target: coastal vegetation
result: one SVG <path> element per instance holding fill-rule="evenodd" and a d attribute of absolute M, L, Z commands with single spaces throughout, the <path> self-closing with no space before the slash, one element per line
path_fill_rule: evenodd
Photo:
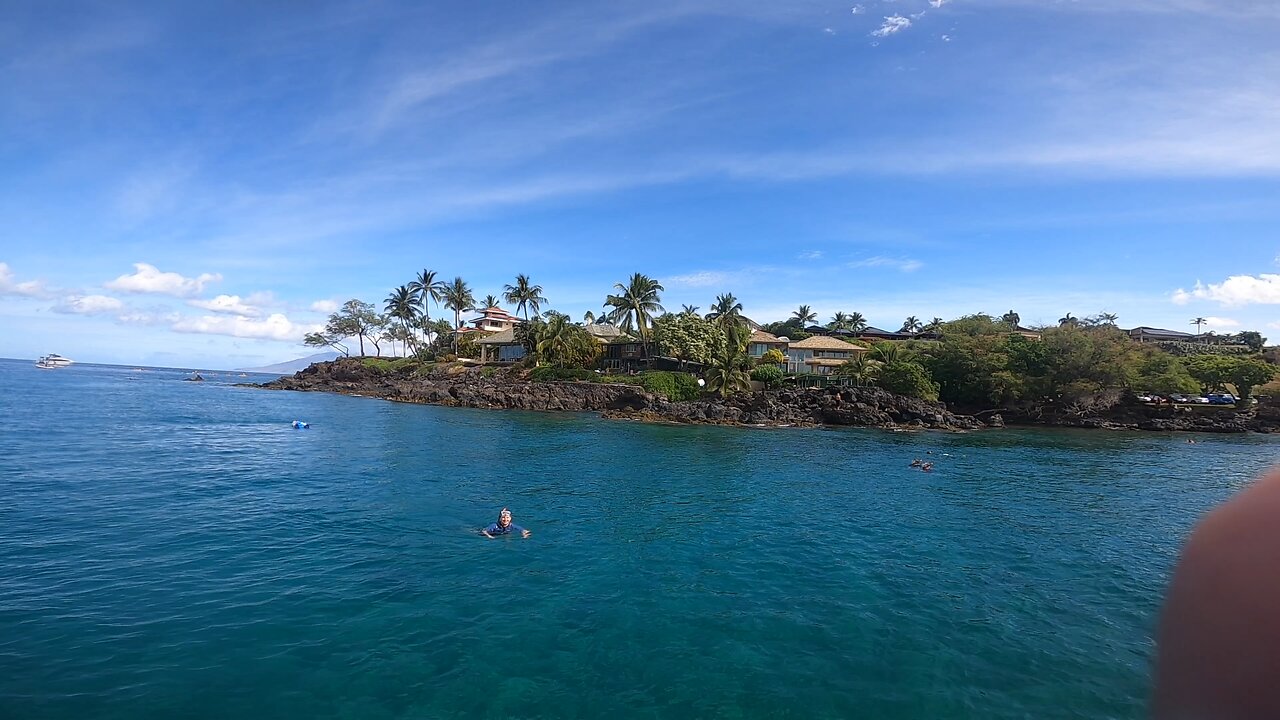
<path fill-rule="evenodd" d="M 1052 326 L 1028 329 L 1014 309 L 999 315 L 975 314 L 954 319 L 906 317 L 895 333 L 871 328 L 861 312 L 837 311 L 823 327 L 811 305 L 801 305 L 785 320 L 759 325 L 745 317 L 742 303 L 731 293 L 718 294 L 704 315 L 695 304 L 670 313 L 662 305 L 663 284 L 637 272 L 605 294 L 602 315 L 587 311 L 581 323 L 552 308 L 541 287 L 524 273 L 477 304 L 472 288 L 460 276 L 444 283 L 433 270 L 424 269 L 408 282 L 390 290 L 380 315 L 371 303 L 350 299 L 328 318 L 323 330 L 306 336 L 306 345 L 332 347 L 347 355 L 352 339 L 363 357 L 367 345 L 379 355 L 382 343 L 398 344 L 407 358 L 395 366 L 481 358 L 483 331 L 463 332 L 462 313 L 495 307 L 503 300 L 524 319 L 511 329 L 531 381 L 583 381 L 636 384 L 672 401 L 712 394 L 725 397 L 749 391 L 754 385 L 774 390 L 794 381 L 876 388 L 973 412 L 1009 411 L 1029 415 L 1085 413 L 1113 406 L 1126 396 L 1230 393 L 1243 400 L 1277 377 L 1276 353 L 1265 353 L 1265 338 L 1252 330 L 1231 335 L 1167 333 L 1181 339 L 1138 342 L 1117 326 L 1118 315 L 1106 312 L 1080 317 L 1068 311 Z M 747 352 L 756 328 L 795 344 L 819 333 L 850 346 L 846 362 L 823 366 L 827 374 L 816 376 L 796 372 L 804 366 L 777 348 Z M 627 343 L 642 361 L 629 369 L 604 363 L 610 344 Z M 654 372 L 648 361 L 660 358 L 677 372 Z M 432 305 L 453 313 L 453 323 L 431 316 Z M 592 334 L 593 323 L 611 324 L 613 336 Z M 1189 322 L 1199 330 L 1206 321 L 1196 317 Z"/>

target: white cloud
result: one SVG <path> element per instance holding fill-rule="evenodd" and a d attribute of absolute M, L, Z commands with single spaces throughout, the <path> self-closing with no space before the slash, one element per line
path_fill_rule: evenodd
<path fill-rule="evenodd" d="M 7 263 L 0 262 L 0 296 L 7 295 L 14 295 L 30 297 L 41 297 L 46 295 L 47 291 L 42 282 L 37 280 L 31 281 L 17 282 L 14 274 Z"/>
<path fill-rule="evenodd" d="M 318 300 L 310 304 L 310 310 L 315 312 L 326 313 L 333 313 L 339 308 L 339 302 L 332 300 Z"/>
<path fill-rule="evenodd" d="M 301 324 L 291 322 L 285 315 L 277 313 L 260 320 L 245 317 L 207 316 L 196 318 L 184 318 L 174 323 L 171 329 L 177 332 L 188 333 L 224 335 L 242 338 L 262 339 L 293 342 L 300 342 L 307 333 L 320 330 L 323 326 L 316 324 Z"/>
<path fill-rule="evenodd" d="M 683 275 L 673 276 L 662 280 L 663 286 L 668 289 L 681 288 L 700 288 L 722 286 L 728 283 L 729 277 L 728 273 L 709 271 L 702 271 Z"/>
<path fill-rule="evenodd" d="M 1252 304 L 1280 304 L 1280 274 L 1264 274 L 1256 276 L 1244 275 L 1228 277 L 1223 283 L 1206 285 L 1198 281 L 1190 292 L 1180 288 L 1174 292 L 1171 299 L 1175 304 L 1184 305 L 1193 299 L 1214 301 L 1226 306 L 1238 306 Z"/>
<path fill-rule="evenodd" d="M 868 258 L 852 262 L 847 265 L 851 269 L 884 267 L 898 270 L 902 272 L 912 272 L 924 266 L 920 260 L 901 258 L 891 258 L 883 256 L 875 256 Z"/>
<path fill-rule="evenodd" d="M 929 0 L 929 4 L 935 9 L 940 8 L 951 0 Z"/>
<path fill-rule="evenodd" d="M 886 16 L 883 23 L 877 30 L 872 31 L 871 35 L 877 37 L 887 37 L 897 33 L 908 28 L 912 25 L 912 21 L 908 18 L 900 15 Z"/>
<path fill-rule="evenodd" d="M 261 315 L 261 309 L 246 303 L 237 295 L 223 295 L 217 296 L 211 300 L 189 300 L 188 305 L 213 312 L 251 317 L 257 317 Z"/>
<path fill-rule="evenodd" d="M 1205 318 L 1204 327 L 1210 329 L 1230 329 L 1240 327 L 1241 323 L 1239 321 L 1229 318 L 1223 318 L 1210 316 Z"/>
<path fill-rule="evenodd" d="M 105 283 L 104 287 L 113 290 L 136 293 L 153 293 L 171 295 L 177 297 L 189 297 L 201 293 L 207 283 L 222 281 L 222 275 L 205 273 L 195 278 L 188 278 L 174 272 L 163 272 L 154 266 L 144 263 L 134 263 L 135 273 L 131 275 L 123 275 L 112 281 Z"/>
<path fill-rule="evenodd" d="M 816 251 L 810 251 L 804 252 L 797 256 L 799 260 L 819 260 L 823 258 L 824 253 L 821 251 L 814 250 Z"/>
<path fill-rule="evenodd" d="M 859 4 L 853 6 L 851 10 L 851 14 L 858 15 L 866 13 L 866 9 L 863 5 Z"/>
<path fill-rule="evenodd" d="M 73 295 L 64 299 L 52 308 L 54 312 L 67 314 L 98 315 L 117 312 L 123 309 L 124 305 L 119 299 L 102 295 Z"/>

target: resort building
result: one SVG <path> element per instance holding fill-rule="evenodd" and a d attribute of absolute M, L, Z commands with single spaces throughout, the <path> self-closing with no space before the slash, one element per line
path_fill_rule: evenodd
<path fill-rule="evenodd" d="M 862 339 L 873 340 L 904 340 L 913 339 L 914 335 L 910 333 L 888 331 L 874 327 L 867 327 L 862 330 L 855 333 L 855 337 Z"/>
<path fill-rule="evenodd" d="M 526 353 L 524 345 L 516 340 L 514 327 L 484 337 L 475 341 L 481 352 L 481 362 L 517 362 L 523 359 Z"/>
<path fill-rule="evenodd" d="M 1042 334 L 1038 331 L 1020 326 L 1016 324 L 1012 333 L 1013 334 L 1019 335 L 1029 340 L 1033 340 L 1038 341 L 1042 339 Z"/>
<path fill-rule="evenodd" d="M 816 335 L 790 344 L 787 351 L 788 360 L 787 365 L 788 372 L 799 374 L 813 374 L 828 375 L 855 356 L 867 352 L 867 348 L 835 338 Z"/>
<path fill-rule="evenodd" d="M 754 359 L 759 359 L 768 351 L 772 349 L 776 349 L 785 354 L 789 343 L 769 333 L 759 330 L 755 330 L 749 338 L 747 348 L 748 355 Z"/>
<path fill-rule="evenodd" d="M 460 329 L 460 332 L 473 332 L 477 331 L 488 332 L 499 332 L 513 328 L 518 324 L 522 324 L 523 320 L 509 313 L 504 309 L 497 307 L 491 307 L 482 311 L 481 317 L 468 321 L 473 327 Z"/>
<path fill-rule="evenodd" d="M 1151 342 L 1172 341 L 1191 342 L 1195 340 L 1196 336 L 1190 333 L 1142 326 L 1127 331 L 1131 339 L 1141 343 Z"/>

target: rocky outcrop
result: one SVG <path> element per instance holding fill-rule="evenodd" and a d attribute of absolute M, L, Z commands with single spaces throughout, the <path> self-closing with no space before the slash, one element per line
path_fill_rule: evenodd
<path fill-rule="evenodd" d="M 1280 431 L 1280 406 L 1265 403 L 1241 409 L 1230 406 L 1194 406 L 1140 403 L 1130 398 L 1111 407 L 1082 415 L 1067 413 L 1041 413 L 1033 415 L 1006 410 L 1004 419 L 1018 425 L 1041 425 L 1095 429 L 1198 432 L 1214 433 L 1275 432 Z"/>
<path fill-rule="evenodd" d="M 603 413 L 606 417 L 658 422 L 768 426 L 794 425 L 799 426 L 828 425 L 946 429 L 969 429 L 983 427 L 976 419 L 951 413 L 941 404 L 900 396 L 875 388 L 840 388 L 758 391 L 725 399 L 707 399 L 690 402 L 672 402 L 631 385 L 588 382 L 529 382 L 519 370 L 440 367 L 426 373 L 381 371 L 352 358 L 316 364 L 290 377 L 284 377 L 261 386 L 271 389 L 334 392 L 408 402 L 474 408 L 497 408 L 542 411 L 586 411 Z"/>
<path fill-rule="evenodd" d="M 795 425 L 800 426 L 825 425 L 930 429 L 975 429 L 983 425 L 971 417 L 953 414 L 940 404 L 897 395 L 876 388 L 833 387 L 820 389 L 794 389 L 756 392 L 718 399 L 673 403 L 660 399 L 650 408 L 625 413 L 611 412 L 607 416 L 687 423 L 703 423 L 763 426 Z"/>

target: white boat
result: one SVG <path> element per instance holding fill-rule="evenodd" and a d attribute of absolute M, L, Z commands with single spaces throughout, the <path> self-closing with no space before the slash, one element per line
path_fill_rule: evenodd
<path fill-rule="evenodd" d="M 36 363 L 36 367 L 43 369 L 51 369 L 70 366 L 74 361 L 56 354 L 49 354 L 40 358 Z"/>

